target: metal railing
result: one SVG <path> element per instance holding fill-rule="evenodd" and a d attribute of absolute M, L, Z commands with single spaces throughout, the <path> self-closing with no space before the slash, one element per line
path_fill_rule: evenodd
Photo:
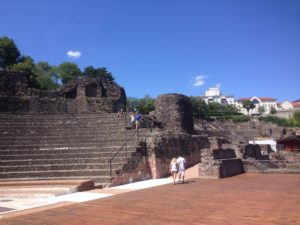
<path fill-rule="evenodd" d="M 110 165 L 110 177 L 112 177 L 112 162 L 116 157 L 119 153 L 125 149 L 125 154 L 127 158 L 127 145 L 130 140 L 136 135 L 137 135 L 138 142 L 139 144 L 139 129 L 136 129 L 132 134 L 126 141 L 118 150 L 112 157 L 112 158 L 108 160 L 110 161 L 108 161 Z"/>

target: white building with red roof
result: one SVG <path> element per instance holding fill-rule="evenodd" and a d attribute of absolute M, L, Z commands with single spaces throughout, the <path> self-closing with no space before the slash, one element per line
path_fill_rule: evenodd
<path fill-rule="evenodd" d="M 249 114 L 261 114 L 262 110 L 263 112 L 263 114 L 270 114 L 272 109 L 278 110 L 277 101 L 277 99 L 268 97 L 257 97 L 255 96 L 251 98 L 241 98 L 236 101 L 236 107 L 240 109 L 242 113 L 247 114 L 248 114 L 247 110 L 244 108 L 243 107 L 243 102 L 247 100 L 251 101 L 255 106 L 255 108 L 251 109 L 250 108 Z"/>

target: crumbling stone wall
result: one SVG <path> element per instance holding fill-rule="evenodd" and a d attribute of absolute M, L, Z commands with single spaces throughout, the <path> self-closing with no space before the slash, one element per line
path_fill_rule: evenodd
<path fill-rule="evenodd" d="M 156 101 L 155 106 L 155 110 L 154 114 L 157 119 L 163 123 L 165 129 L 175 132 L 192 133 L 194 132 L 194 125 L 192 109 L 192 105 L 188 97 L 180 94 L 162 94 L 164 95 L 159 95 Z"/>
<path fill-rule="evenodd" d="M 187 162 L 188 167 L 200 162 L 200 153 L 201 149 L 207 148 L 208 144 L 207 136 L 199 135 L 195 135 L 180 133 L 173 133 L 169 131 L 156 131 L 151 134 L 147 139 L 147 147 L 149 165 L 151 169 L 151 174 L 152 178 L 160 178 L 165 177 L 169 175 L 169 164 L 172 158 L 175 157 L 181 156 L 185 158 Z"/>
<path fill-rule="evenodd" d="M 201 161 L 199 165 L 199 177 L 204 178 L 208 178 L 217 179 L 237 175 L 245 172 L 244 171 L 243 164 L 241 158 L 237 158 L 236 152 L 239 152 L 240 149 L 237 149 L 230 141 L 220 137 L 210 137 L 209 139 L 210 147 L 201 151 Z M 241 155 L 240 153 L 237 155 Z"/>
<path fill-rule="evenodd" d="M 0 96 L 21 96 L 25 95 L 28 88 L 28 81 L 29 83 L 28 75 L 24 73 L 20 73 L 4 71 L 0 71 Z"/>
<path fill-rule="evenodd" d="M 125 90 L 120 86 L 114 82 L 110 81 L 103 81 L 99 78 L 93 78 L 87 77 L 72 81 L 55 91 L 43 91 L 30 88 L 27 75 L 23 73 L 15 73 L 0 71 L 0 112 L 21 113 L 26 113 L 33 114 L 37 113 L 52 114 L 69 114 L 88 113 L 111 112 L 116 112 L 121 108 L 126 109 L 126 97 Z"/>

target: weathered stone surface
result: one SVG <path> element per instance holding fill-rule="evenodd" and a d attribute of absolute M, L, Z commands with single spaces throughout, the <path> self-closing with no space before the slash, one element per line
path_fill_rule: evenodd
<path fill-rule="evenodd" d="M 37 113 L 52 114 L 73 114 L 88 113 L 111 112 L 116 112 L 121 108 L 125 108 L 126 104 L 126 97 L 125 90 L 120 86 L 114 82 L 110 81 L 103 81 L 99 78 L 93 78 L 87 77 L 75 80 L 63 86 L 56 91 L 43 91 L 30 88 L 27 75 L 22 73 L 15 73 L 0 71 L 0 112 L 25 113 L 33 114 Z"/>
<path fill-rule="evenodd" d="M 151 136 L 147 137 L 147 146 L 148 158 L 152 173 L 152 178 L 159 178 L 164 177 L 169 175 L 169 164 L 172 158 L 175 157 L 181 156 L 185 158 L 187 162 L 187 166 L 194 165 L 200 161 L 200 150 L 208 147 L 208 140 L 206 136 L 200 135 L 194 135 L 182 133 L 175 133 L 168 131 L 158 131 L 152 133 Z"/>
<path fill-rule="evenodd" d="M 28 77 L 26 74 L 22 73 L 9 72 L 5 71 L 0 71 L 0 96 L 24 96 L 27 90 L 28 86 Z"/>
<path fill-rule="evenodd" d="M 165 129 L 177 132 L 194 133 L 194 125 L 192 109 L 192 105 L 188 97 L 180 94 L 162 94 L 164 95 L 159 95 L 156 101 L 155 106 L 155 111 L 154 113 L 156 118 L 163 123 Z"/>

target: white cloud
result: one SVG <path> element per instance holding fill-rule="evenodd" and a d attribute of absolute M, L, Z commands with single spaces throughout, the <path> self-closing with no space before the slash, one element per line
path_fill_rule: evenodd
<path fill-rule="evenodd" d="M 199 75 L 197 76 L 196 76 L 194 80 L 194 84 L 193 85 L 197 87 L 201 86 L 205 83 L 204 79 L 207 77 L 203 75 Z"/>
<path fill-rule="evenodd" d="M 70 58 L 74 59 L 78 59 L 81 55 L 81 52 L 79 51 L 75 51 L 71 50 L 67 52 L 67 54 Z"/>

